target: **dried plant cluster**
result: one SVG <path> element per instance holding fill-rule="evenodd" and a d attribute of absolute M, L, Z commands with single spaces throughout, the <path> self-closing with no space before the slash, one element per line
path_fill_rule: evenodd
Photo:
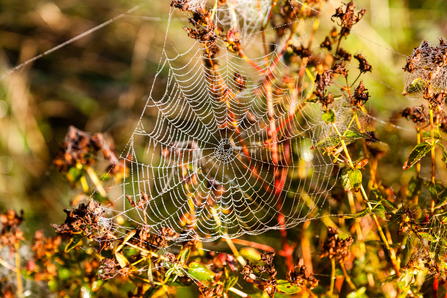
<path fill-rule="evenodd" d="M 278 200 L 278 231 L 270 232 L 279 239 L 274 243 L 226 237 L 220 238 L 218 251 L 211 245 L 206 246 L 199 237 L 186 237 L 194 234 L 193 228 L 177 231 L 166 225 L 155 233 L 145 216 L 143 225 L 115 213 L 113 202 L 109 198 L 108 183 L 119 183 L 130 175 L 128 165 L 117 158 L 113 144 L 107 143 L 101 134 L 90 135 L 73 127 L 69 131 L 54 164 L 72 186 L 84 194 L 73 201 L 74 209 L 65 211 L 67 217 L 64 223 L 53 225 L 58 236 L 47 238 L 38 230 L 28 242 L 20 228 L 25 215 L 11 211 L 1 214 L 0 247 L 0 289 L 3 297 L 21 297 L 53 293 L 57 297 L 180 297 L 185 289 L 200 297 L 392 297 L 439 297 L 445 295 L 447 244 L 447 189 L 437 177 L 437 167 L 444 167 L 447 162 L 446 138 L 447 122 L 444 105 L 447 94 L 447 43 L 442 37 L 437 46 L 425 41 L 412 53 L 403 69 L 406 74 L 404 95 L 424 100 L 426 104 L 405 109 L 400 114 L 413 124 L 416 134 L 416 144 L 403 165 L 404 170 L 415 169 L 414 175 L 399 194 L 382 183 L 379 175 L 380 159 L 387 153 L 373 126 L 365 122 L 366 103 L 374 99 L 361 77 L 374 70 L 363 53 L 350 53 L 343 47 L 343 40 L 349 37 L 353 28 L 368 13 L 351 1 L 337 8 L 331 18 L 335 25 L 320 43 L 316 41 L 321 10 L 326 3 L 322 0 L 286 1 L 272 1 L 266 21 L 260 28 L 264 41 L 278 44 L 276 59 L 265 67 L 256 64 L 245 51 L 237 24 L 222 29 L 213 17 L 217 8 L 226 7 L 231 11 L 235 0 L 217 1 L 213 8 L 207 8 L 201 1 L 173 0 L 171 6 L 189 16 L 186 34 L 204 47 L 202 61 L 209 74 L 219 77 L 219 66 L 216 62 L 220 42 L 232 53 L 242 59 L 262 76 L 260 85 L 271 93 L 264 96 L 267 102 L 273 93 L 280 94 L 271 84 L 273 78 L 291 94 L 305 97 L 299 106 L 290 108 L 289 117 L 281 122 L 271 117 L 265 126 L 269 139 L 269 148 L 274 167 L 272 186 L 265 186 Z M 291 151 L 279 152 L 277 144 L 288 140 L 279 134 L 307 106 L 316 106 L 326 134 L 311 148 L 325 154 L 334 164 L 334 176 L 340 176 L 328 195 L 328 205 L 339 214 L 338 218 L 325 216 L 303 223 L 299 235 L 293 235 L 285 229 L 285 216 L 281 214 L 282 190 L 287 171 L 279 170 L 278 164 L 290 162 Z M 236 71 L 232 75 L 237 92 L 219 83 L 208 86 L 217 100 L 237 95 L 247 89 L 248 78 Z M 151 197 L 143 191 L 137 198 L 124 194 L 130 207 L 146 215 Z M 166 150 L 161 153 L 164 158 L 169 159 L 197 149 L 197 144 L 191 141 L 181 150 Z M 296 39 L 297 23 L 312 24 L 313 31 L 306 42 Z M 421 177 L 422 159 L 426 154 L 431 156 L 430 177 L 428 181 Z M 285 74 L 276 71 L 280 59 L 286 64 L 299 66 L 296 71 Z M 218 198 L 224 193 L 224 186 L 210 179 L 209 186 Z M 222 159 L 229 158 L 230 147 L 223 146 L 218 151 Z M 182 180 L 187 191 L 195 182 L 193 177 Z M 194 222 L 194 213 L 182 215 L 184 222 Z M 256 122 L 256 115 L 247 113 L 247 121 Z M 228 125 L 235 125 L 236 115 L 230 111 L 231 120 Z M 275 28 L 273 36 L 265 35 L 266 28 Z M 184 165 L 179 171 L 188 172 Z M 328 209 L 319 213 L 329 215 Z M 97 162 L 102 158 L 105 167 Z M 266 56 L 270 50 L 265 45 Z"/>

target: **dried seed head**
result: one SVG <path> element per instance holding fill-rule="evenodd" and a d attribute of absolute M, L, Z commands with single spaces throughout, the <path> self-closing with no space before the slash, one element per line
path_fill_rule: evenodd
<path fill-rule="evenodd" d="M 351 98 L 351 106 L 359 107 L 364 105 L 368 100 L 370 96 L 369 94 L 370 93 L 365 91 L 369 90 L 365 88 L 364 85 L 363 81 L 361 81 L 355 91 Z"/>
<path fill-rule="evenodd" d="M 334 17 L 340 19 L 338 25 L 342 27 L 340 33 L 341 36 L 344 37 L 350 34 L 352 27 L 361 20 L 366 12 L 366 9 L 361 9 L 356 12 L 355 2 L 352 1 L 345 5 L 345 11 L 343 11 L 344 6 L 337 7 L 335 14 L 331 16 L 331 20 L 335 22 Z"/>
<path fill-rule="evenodd" d="M 354 240 L 351 236 L 343 240 L 339 238 L 338 232 L 332 227 L 328 227 L 328 236 L 322 247 L 322 251 L 320 257 L 322 258 L 327 256 L 331 259 L 336 258 L 334 259 L 340 262 L 346 262 L 349 258 L 351 254 L 349 248 L 353 244 Z"/>
<path fill-rule="evenodd" d="M 363 55 L 359 53 L 354 56 L 355 59 L 358 60 L 359 64 L 359 68 L 361 73 L 371 72 L 372 71 L 372 67 L 364 57 Z"/>
<path fill-rule="evenodd" d="M 312 289 L 318 286 L 319 281 L 314 277 L 312 273 L 310 273 L 308 269 L 304 264 L 304 260 L 303 258 L 299 258 L 298 262 L 294 269 L 287 272 L 287 276 L 286 276 L 288 281 L 302 288 L 306 286 Z"/>

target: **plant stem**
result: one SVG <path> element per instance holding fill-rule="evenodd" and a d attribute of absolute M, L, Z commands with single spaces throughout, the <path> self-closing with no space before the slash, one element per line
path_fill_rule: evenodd
<path fill-rule="evenodd" d="M 105 190 L 102 185 L 100 180 L 93 169 L 94 168 L 88 167 L 86 167 L 86 171 L 100 194 L 103 197 L 107 197 L 107 194 Z"/>
<path fill-rule="evenodd" d="M 335 260 L 333 257 L 331 260 L 332 269 L 331 272 L 331 280 L 330 287 L 328 295 L 330 297 L 332 297 L 335 283 Z"/>
<path fill-rule="evenodd" d="M 233 243 L 242 245 L 259 249 L 261 250 L 275 252 L 275 249 L 270 246 L 267 245 L 241 239 L 232 239 L 232 241 Z"/>
<path fill-rule="evenodd" d="M 433 298 L 437 298 L 438 297 L 438 293 L 439 283 L 438 275 L 436 275 L 434 276 L 433 285 Z"/>
<path fill-rule="evenodd" d="M 430 121 L 431 141 L 432 146 L 431 153 L 431 181 L 434 185 L 435 183 L 436 178 L 435 167 L 435 148 L 434 129 L 433 110 L 430 106 Z M 434 212 L 435 202 L 434 198 L 432 198 L 431 203 L 431 216 L 433 216 Z"/>
<path fill-rule="evenodd" d="M 396 271 L 396 275 L 400 277 L 399 268 L 397 262 L 396 256 L 394 250 L 392 250 L 386 237 L 381 226 L 376 214 L 371 214 L 375 222 L 378 229 L 379 234 L 383 241 L 387 250 L 388 250 L 392 264 Z M 334 123 L 333 122 L 333 126 L 341 140 L 341 143 L 351 168 L 354 168 L 354 165 L 350 156 L 349 152 L 343 139 L 343 137 Z M 363 185 L 360 186 L 361 193 L 370 210 L 373 210 L 371 203 L 370 203 L 367 195 L 363 187 Z"/>
<path fill-rule="evenodd" d="M 356 290 L 356 288 L 347 272 L 345 267 L 344 264 L 345 263 L 340 262 L 340 265 L 343 271 L 345 278 L 347 282 L 351 288 L 352 290 Z"/>
<path fill-rule="evenodd" d="M 246 265 L 246 261 L 245 260 L 240 254 L 232 241 L 227 233 L 228 232 L 224 232 L 224 237 L 223 237 L 226 242 L 237 260 L 238 260 L 241 265 L 244 266 Z M 211 207 L 211 212 L 217 225 L 220 226 L 221 226 L 221 222 L 219 217 L 214 207 Z"/>
<path fill-rule="evenodd" d="M 247 298 L 251 297 L 249 295 L 241 291 L 240 290 L 233 287 L 229 288 L 229 290 L 230 291 L 236 294 L 241 297 Z"/>
<path fill-rule="evenodd" d="M 20 261 L 19 248 L 19 244 L 17 243 L 15 243 L 15 256 L 16 268 L 17 286 L 17 293 L 18 297 L 22 297 L 23 293 L 23 287 L 21 274 L 20 269 Z"/>

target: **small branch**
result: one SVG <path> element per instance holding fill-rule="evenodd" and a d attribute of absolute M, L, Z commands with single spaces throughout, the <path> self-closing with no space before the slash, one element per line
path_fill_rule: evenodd
<path fill-rule="evenodd" d="M 434 131 L 434 127 L 433 110 L 431 106 L 430 108 L 430 122 L 431 142 L 432 147 L 431 152 L 431 181 L 434 185 L 435 184 L 436 176 L 435 169 L 436 171 L 435 164 L 435 146 Z M 435 202 L 434 198 L 432 198 L 431 203 L 431 216 L 433 216 L 434 212 Z"/>
<path fill-rule="evenodd" d="M 340 261 L 340 265 L 343 271 L 345 278 L 347 282 L 351 288 L 352 290 L 356 290 L 356 288 L 347 272 L 345 267 L 343 263 L 341 262 Z"/>
<path fill-rule="evenodd" d="M 18 297 L 22 297 L 23 293 L 23 289 L 22 278 L 20 270 L 20 261 L 19 248 L 19 244 L 17 243 L 15 243 L 15 256 L 16 268 L 17 286 L 17 291 Z"/>
<path fill-rule="evenodd" d="M 102 197 L 107 197 L 107 194 L 105 190 L 102 185 L 100 180 L 95 172 L 92 167 L 86 167 L 86 171 L 94 184 L 96 188 Z"/>
<path fill-rule="evenodd" d="M 262 250 L 267 251 L 275 252 L 275 249 L 270 246 L 267 245 L 241 239 L 232 239 L 232 241 L 233 243 L 249 247 L 251 247 Z"/>
<path fill-rule="evenodd" d="M 229 290 L 230 291 L 241 297 L 248 298 L 249 298 L 251 297 L 247 294 L 233 287 L 229 288 Z"/>
<path fill-rule="evenodd" d="M 332 269 L 331 272 L 331 280 L 330 287 L 328 295 L 330 297 L 332 297 L 334 289 L 335 281 L 335 260 L 333 257 L 331 260 Z"/>

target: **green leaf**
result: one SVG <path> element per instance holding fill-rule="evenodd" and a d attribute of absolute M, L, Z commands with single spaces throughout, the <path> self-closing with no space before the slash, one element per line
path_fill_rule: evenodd
<path fill-rule="evenodd" d="M 238 276 L 237 273 L 231 270 L 227 264 L 224 268 L 224 274 L 225 278 L 224 285 L 224 292 L 228 292 L 230 288 L 236 285 L 238 280 Z"/>
<path fill-rule="evenodd" d="M 441 148 L 442 154 L 443 158 L 442 156 L 442 160 L 446 165 L 447 168 L 447 151 L 445 147 L 441 144 L 440 143 L 436 143 L 437 146 Z"/>
<path fill-rule="evenodd" d="M 118 252 L 115 252 L 115 256 L 120 266 L 121 267 L 123 268 L 127 266 L 129 263 L 128 259 L 122 254 Z"/>
<path fill-rule="evenodd" d="M 354 214 L 348 215 L 347 214 L 346 218 L 361 218 L 371 213 L 371 210 L 368 208 L 366 208 Z"/>
<path fill-rule="evenodd" d="M 431 242 L 438 242 L 439 240 L 438 238 L 428 233 L 424 232 L 418 232 L 417 234 L 424 239 L 425 239 Z"/>
<path fill-rule="evenodd" d="M 386 219 L 386 210 L 383 204 L 382 203 L 378 203 L 375 207 L 374 205 L 372 212 L 378 216 L 384 219 Z"/>
<path fill-rule="evenodd" d="M 422 133 L 423 138 L 426 139 L 430 139 L 431 141 L 431 133 L 430 131 L 426 131 Z M 438 133 L 440 132 L 434 131 L 434 138 L 437 139 L 443 139 L 442 135 L 440 134 Z"/>
<path fill-rule="evenodd" d="M 439 208 L 447 204 L 447 188 L 443 188 L 445 187 L 439 181 L 435 181 L 435 183 L 431 182 L 427 184 L 427 187 L 430 193 L 433 200 L 437 203 L 435 207 L 435 208 Z"/>
<path fill-rule="evenodd" d="M 368 139 L 372 138 L 368 135 L 363 133 L 347 130 L 341 138 L 338 134 L 335 134 L 327 137 L 320 141 L 314 146 L 313 145 L 312 149 L 318 149 L 330 147 L 335 147 L 341 144 L 341 139 L 345 140 L 346 144 L 349 144 L 359 139 Z"/>
<path fill-rule="evenodd" d="M 294 284 L 293 284 L 286 280 L 277 280 L 277 290 L 282 293 L 289 294 L 295 294 L 301 291 L 301 288 Z"/>
<path fill-rule="evenodd" d="M 190 276 L 200 281 L 206 282 L 210 282 L 214 281 L 214 279 L 215 273 L 203 264 L 198 262 L 193 262 L 189 264 L 189 266 L 188 271 Z"/>
<path fill-rule="evenodd" d="M 360 170 L 358 169 L 352 169 L 350 170 L 344 169 L 341 176 L 343 186 L 346 192 L 352 190 L 356 191 L 361 187 L 362 181 L 362 174 Z"/>
<path fill-rule="evenodd" d="M 352 140 L 363 139 L 369 139 L 371 138 L 370 135 L 354 131 L 350 130 L 346 130 L 344 134 L 344 139 L 348 141 Z"/>
<path fill-rule="evenodd" d="M 422 189 L 423 181 L 421 178 L 417 177 L 412 177 L 408 185 L 406 195 L 407 199 L 411 201 L 412 200 L 417 196 L 419 195 Z"/>
<path fill-rule="evenodd" d="M 335 121 L 335 112 L 331 109 L 327 110 L 329 111 L 323 113 L 322 116 L 323 120 L 328 124 L 336 122 Z"/>
<path fill-rule="evenodd" d="M 243 258 L 247 259 L 252 262 L 259 262 L 261 258 L 261 254 L 257 249 L 250 247 L 244 247 L 240 249 L 240 253 Z"/>
<path fill-rule="evenodd" d="M 337 135 L 333 135 L 325 138 L 320 141 L 314 146 L 313 145 L 312 149 L 320 149 L 330 147 L 334 147 L 338 146 L 341 142 L 341 138 Z"/>
<path fill-rule="evenodd" d="M 157 287 L 152 287 L 147 290 L 144 295 L 144 298 L 150 298 L 154 296 L 162 287 L 160 286 L 155 286 Z"/>
<path fill-rule="evenodd" d="M 74 183 L 78 182 L 84 173 L 83 167 L 79 168 L 75 166 L 74 166 L 69 169 L 67 174 L 66 176 L 70 183 L 74 184 Z"/>
<path fill-rule="evenodd" d="M 416 93 L 421 91 L 424 90 L 425 87 L 427 83 L 427 81 L 421 78 L 416 78 L 408 85 L 407 85 L 403 94 L 404 95 Z"/>
<path fill-rule="evenodd" d="M 422 143 L 416 145 L 410 153 L 408 157 L 403 166 L 403 169 L 406 170 L 410 168 L 415 164 L 423 157 L 433 148 L 432 144 L 426 142 L 422 142 Z"/>
<path fill-rule="evenodd" d="M 366 287 L 362 287 L 357 290 L 350 293 L 345 297 L 350 298 L 365 298 L 369 297 L 365 294 L 366 290 Z"/>
<path fill-rule="evenodd" d="M 417 237 L 416 237 L 410 241 L 407 236 L 406 242 L 403 249 L 402 248 L 401 257 L 401 262 L 402 266 L 405 266 L 410 260 L 414 252 L 414 248 L 417 243 L 418 239 Z"/>
<path fill-rule="evenodd" d="M 81 244 L 83 239 L 83 238 L 82 234 L 78 233 L 80 234 L 74 234 L 71 238 L 69 242 L 66 246 L 64 251 L 67 253 L 75 247 Z"/>

